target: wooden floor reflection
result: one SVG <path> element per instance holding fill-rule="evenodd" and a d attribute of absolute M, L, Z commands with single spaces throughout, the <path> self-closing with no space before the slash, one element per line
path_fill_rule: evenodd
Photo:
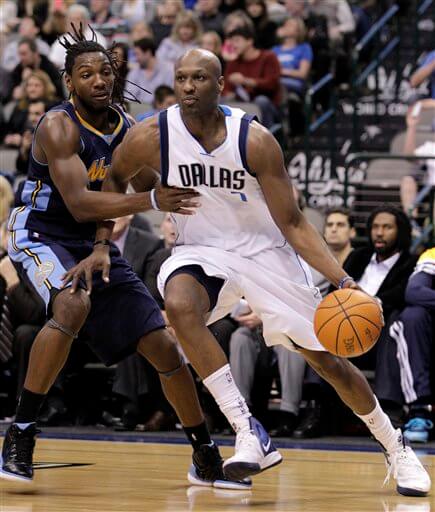
<path fill-rule="evenodd" d="M 284 462 L 279 466 L 255 478 L 253 491 L 227 491 L 188 486 L 186 473 L 190 458 L 190 447 L 182 445 L 53 440 L 42 440 L 38 442 L 35 460 L 38 464 L 34 484 L 26 485 L 0 481 L 0 512 L 97 512 L 188 511 L 221 512 L 225 511 L 346 512 L 435 512 L 434 496 L 419 499 L 402 497 L 396 493 L 392 484 L 385 488 L 381 485 L 386 474 L 382 455 L 373 453 L 296 450 L 283 450 Z M 434 481 L 435 479 L 435 456 L 421 456 Z M 232 448 L 222 448 L 223 456 L 230 456 Z"/>

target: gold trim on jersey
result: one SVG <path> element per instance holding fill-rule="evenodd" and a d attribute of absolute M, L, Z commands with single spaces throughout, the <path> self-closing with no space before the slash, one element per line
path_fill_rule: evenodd
<path fill-rule="evenodd" d="M 112 134 L 104 134 L 84 120 L 75 108 L 75 113 L 81 124 L 87 129 L 98 136 L 104 139 L 108 136 L 110 136 L 112 141 L 116 137 L 121 130 L 124 125 L 124 120 L 120 113 L 115 109 L 113 107 L 109 106 L 119 117 L 119 121 L 117 125 Z"/>

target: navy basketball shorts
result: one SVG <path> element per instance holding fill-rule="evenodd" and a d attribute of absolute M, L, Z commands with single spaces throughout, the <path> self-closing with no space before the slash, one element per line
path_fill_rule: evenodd
<path fill-rule="evenodd" d="M 159 308 L 145 286 L 122 257 L 115 245 L 111 244 L 110 250 L 111 264 L 109 283 L 104 283 L 99 272 L 94 274 L 91 298 L 91 310 L 79 334 L 81 339 L 87 342 L 100 360 L 108 366 L 117 362 L 136 351 L 137 344 L 141 337 L 155 330 L 164 328 L 165 324 Z M 32 287 L 45 303 L 47 312 L 47 318 L 51 318 L 51 305 L 55 297 L 62 289 L 62 277 L 66 271 L 91 254 L 93 247 L 92 241 L 62 240 L 54 240 L 39 234 L 32 234 L 27 230 L 16 230 L 11 232 L 8 250 L 9 255 L 21 278 Z M 85 289 L 85 282 L 81 281 L 79 286 Z"/>

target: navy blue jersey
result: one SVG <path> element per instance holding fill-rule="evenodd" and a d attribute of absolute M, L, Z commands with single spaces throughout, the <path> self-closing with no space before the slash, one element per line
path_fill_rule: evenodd
<path fill-rule="evenodd" d="M 30 231 L 32 236 L 44 235 L 56 239 L 66 239 L 87 240 L 95 238 L 96 222 L 78 223 L 70 213 L 60 193 L 54 184 L 50 176 L 48 165 L 39 162 L 35 159 L 32 149 L 30 157 L 28 176 L 21 193 L 19 206 L 13 210 L 10 217 L 9 226 L 10 230 L 26 229 Z M 103 180 L 111 163 L 112 153 L 122 140 L 131 124 L 121 109 L 112 105 L 113 114 L 119 118 L 118 124 L 112 134 L 106 136 L 91 126 L 80 116 L 71 102 L 66 101 L 51 109 L 50 112 L 65 112 L 80 129 L 80 148 L 79 155 L 88 171 L 88 189 L 95 191 L 101 190 Z"/>

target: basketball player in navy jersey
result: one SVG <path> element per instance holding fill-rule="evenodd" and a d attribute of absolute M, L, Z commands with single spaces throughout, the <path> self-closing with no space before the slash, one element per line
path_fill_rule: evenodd
<path fill-rule="evenodd" d="M 14 422 L 7 431 L 3 446 L 0 477 L 13 480 L 31 481 L 33 477 L 32 457 L 37 432 L 36 422 L 40 406 L 66 360 L 72 343 L 79 332 L 103 362 L 110 366 L 136 350 L 151 362 L 159 373 L 164 392 L 176 411 L 194 448 L 193 465 L 188 472 L 191 483 L 229 488 L 247 488 L 250 482 L 226 482 L 222 470 L 222 460 L 216 445 L 211 441 L 199 403 L 191 373 L 180 356 L 175 342 L 166 329 L 159 308 L 143 284 L 133 272 L 114 245 L 102 239 L 94 243 L 96 222 L 146 210 L 152 207 L 149 192 L 129 195 L 100 192 L 102 182 L 111 163 L 112 153 L 125 136 L 130 123 L 123 111 L 113 103 L 119 89 L 111 54 L 94 41 L 84 40 L 82 31 L 75 30 L 74 43 L 63 42 L 67 50 L 65 68 L 70 100 L 50 110 L 40 122 L 36 130 L 31 154 L 29 172 L 21 196 L 22 205 L 12 212 L 9 222 L 10 237 L 9 256 L 22 277 L 28 281 L 46 303 L 48 320 L 34 341 L 23 391 L 21 395 Z M 101 250 L 111 266 L 91 291 L 91 275 L 87 275 L 87 292 L 83 283 L 75 294 L 63 287 L 62 276 L 66 271 L 92 252 L 93 246 L 97 252 Z M 186 207 L 195 207 L 195 193 L 190 189 L 158 187 L 154 196 L 164 210 L 192 214 Z"/>
<path fill-rule="evenodd" d="M 224 471 L 227 477 L 238 479 L 258 473 L 280 462 L 281 458 L 264 429 L 252 416 L 233 380 L 227 359 L 205 324 L 225 315 L 243 295 L 263 322 L 265 339 L 269 345 L 281 344 L 302 354 L 313 368 L 334 387 L 344 402 L 361 418 L 384 449 L 388 471 L 396 480 L 398 493 L 422 497 L 430 491 L 430 477 L 410 447 L 404 445 L 400 430 L 395 430 L 360 371 L 348 361 L 326 352 L 315 337 L 313 323 L 315 309 L 321 298 L 313 284 L 307 263 L 320 272 L 338 288 L 358 287 L 338 264 L 317 232 L 298 209 L 279 145 L 269 131 L 241 110 L 217 105 L 224 84 L 219 60 L 206 50 L 191 50 L 176 63 L 175 88 L 178 104 L 132 128 L 115 154 L 111 170 L 104 183 L 103 190 L 125 192 L 128 181 L 134 177 L 146 191 L 151 189 L 153 172 L 160 171 L 163 185 L 193 188 L 201 193 L 201 205 L 191 217 L 172 214 L 179 234 L 172 255 L 163 265 L 159 277 L 159 288 L 164 295 L 167 315 L 188 358 L 237 433 L 235 455 L 224 462 Z M 97 251 L 71 271 L 67 278 L 76 280 L 81 274 L 100 267 L 101 254 Z M 97 240 L 108 237 L 110 228 L 102 225 L 97 231 Z"/>

